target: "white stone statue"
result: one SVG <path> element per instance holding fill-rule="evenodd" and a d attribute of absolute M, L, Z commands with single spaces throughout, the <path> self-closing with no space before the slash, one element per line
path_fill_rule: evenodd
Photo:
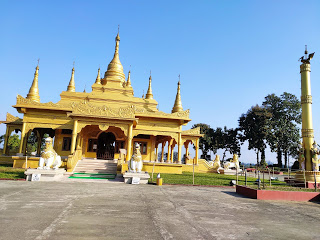
<path fill-rule="evenodd" d="M 61 165 L 62 163 L 61 161 L 61 157 L 57 154 L 53 148 L 52 143 L 52 139 L 53 138 L 49 137 L 45 139 L 45 148 L 41 154 L 41 156 L 39 162 L 39 167 L 36 169 L 45 169 L 47 170 L 51 168 L 52 166 L 54 170 L 58 169 Z"/>
<path fill-rule="evenodd" d="M 233 155 L 233 159 L 230 161 L 225 162 L 224 165 L 224 170 L 228 170 L 233 167 L 236 168 L 237 171 L 239 171 L 240 167 L 239 163 L 238 156 L 239 155 L 235 154 Z"/>
<path fill-rule="evenodd" d="M 214 161 L 213 162 L 213 169 L 217 171 L 217 173 L 221 174 L 220 173 L 220 171 L 222 168 L 221 169 L 220 159 L 219 155 L 216 155 L 216 157 Z"/>
<path fill-rule="evenodd" d="M 143 165 L 142 158 L 140 150 L 140 145 L 137 143 L 136 143 L 134 148 L 134 152 L 130 160 L 129 161 L 128 165 L 129 169 L 129 172 L 136 172 L 140 173 L 142 169 Z"/>

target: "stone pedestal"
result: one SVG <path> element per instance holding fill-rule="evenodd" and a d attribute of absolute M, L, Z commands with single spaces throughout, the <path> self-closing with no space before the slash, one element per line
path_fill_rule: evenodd
<path fill-rule="evenodd" d="M 237 170 L 230 169 L 226 170 L 222 169 L 224 170 L 220 170 L 220 174 L 231 175 L 236 175 L 237 174 Z M 239 169 L 238 172 L 238 174 L 241 174 L 242 170 Z"/>
<path fill-rule="evenodd" d="M 66 171 L 65 169 L 61 168 L 56 170 L 52 169 L 47 170 L 41 169 L 27 169 L 25 172 L 27 182 L 28 181 L 60 181 Z M 32 180 L 32 176 L 33 174 L 34 178 Z"/>
<path fill-rule="evenodd" d="M 139 184 L 147 184 L 148 182 L 149 177 L 150 179 L 150 175 L 146 172 L 134 173 L 130 172 L 126 172 L 123 174 L 124 182 L 124 183 L 131 184 L 134 177 L 134 180 L 138 180 Z"/>

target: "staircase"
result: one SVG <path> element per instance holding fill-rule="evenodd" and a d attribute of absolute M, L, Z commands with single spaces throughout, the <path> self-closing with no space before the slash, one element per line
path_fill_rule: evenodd
<path fill-rule="evenodd" d="M 69 177 L 71 178 L 75 178 L 94 179 L 113 179 L 116 177 L 117 173 L 117 160 L 103 160 L 99 159 L 85 158 L 86 159 L 79 160 L 77 165 L 74 170 L 73 175 Z"/>

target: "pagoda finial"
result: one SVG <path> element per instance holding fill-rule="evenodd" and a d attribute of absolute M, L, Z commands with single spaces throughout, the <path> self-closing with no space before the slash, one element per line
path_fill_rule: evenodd
<path fill-rule="evenodd" d="M 36 68 L 35 75 L 34 73 L 34 78 L 31 86 L 29 90 L 29 93 L 27 95 L 27 99 L 34 100 L 32 101 L 40 102 L 40 99 L 38 85 L 38 78 L 39 64 L 39 60 L 41 59 L 38 59 L 38 64 Z"/>
<path fill-rule="evenodd" d="M 130 78 L 131 73 L 129 69 L 128 76 L 126 86 L 127 87 L 131 87 L 131 76 Z"/>
<path fill-rule="evenodd" d="M 68 92 L 75 92 L 75 88 L 74 73 L 75 69 L 74 68 L 74 63 L 73 61 L 73 65 L 71 78 L 68 86 L 67 89 Z"/>
<path fill-rule="evenodd" d="M 183 111 L 182 102 L 181 103 L 180 87 L 180 75 L 179 73 L 179 78 L 177 92 L 175 101 L 172 111 L 172 113 L 179 112 Z"/>
<path fill-rule="evenodd" d="M 100 65 L 99 67 L 97 76 L 95 84 L 96 83 L 97 84 L 101 84 L 100 71 Z"/>
<path fill-rule="evenodd" d="M 302 56 L 299 60 L 304 64 L 310 64 L 310 60 L 314 57 L 315 52 L 312 53 L 308 55 L 307 45 L 305 45 L 305 56 Z"/>
<path fill-rule="evenodd" d="M 119 81 L 122 83 L 126 82 L 125 81 L 125 75 L 123 71 L 123 67 L 120 61 L 119 56 L 119 46 L 120 40 L 119 31 L 118 29 L 118 33 L 115 39 L 116 42 L 115 51 L 113 58 L 109 64 L 108 67 L 107 71 L 105 72 L 104 79 L 102 79 L 102 85 L 106 85 L 107 81 L 107 78 L 114 81 Z"/>
<path fill-rule="evenodd" d="M 146 95 L 146 99 L 153 99 L 153 97 L 151 85 L 152 78 L 151 75 L 151 70 L 150 72 L 149 83 L 148 90 Z"/>

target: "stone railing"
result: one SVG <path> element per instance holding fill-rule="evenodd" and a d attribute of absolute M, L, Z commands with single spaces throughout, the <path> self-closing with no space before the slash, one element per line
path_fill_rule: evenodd
<path fill-rule="evenodd" d="M 213 168 L 213 165 L 208 163 L 209 162 L 204 159 L 199 159 L 198 162 L 198 164 L 202 164 L 208 168 L 209 169 Z"/>
<path fill-rule="evenodd" d="M 67 172 L 72 172 L 77 164 L 77 163 L 82 157 L 82 149 L 79 147 L 77 147 L 76 151 L 71 155 L 68 156 L 67 165 Z"/>

